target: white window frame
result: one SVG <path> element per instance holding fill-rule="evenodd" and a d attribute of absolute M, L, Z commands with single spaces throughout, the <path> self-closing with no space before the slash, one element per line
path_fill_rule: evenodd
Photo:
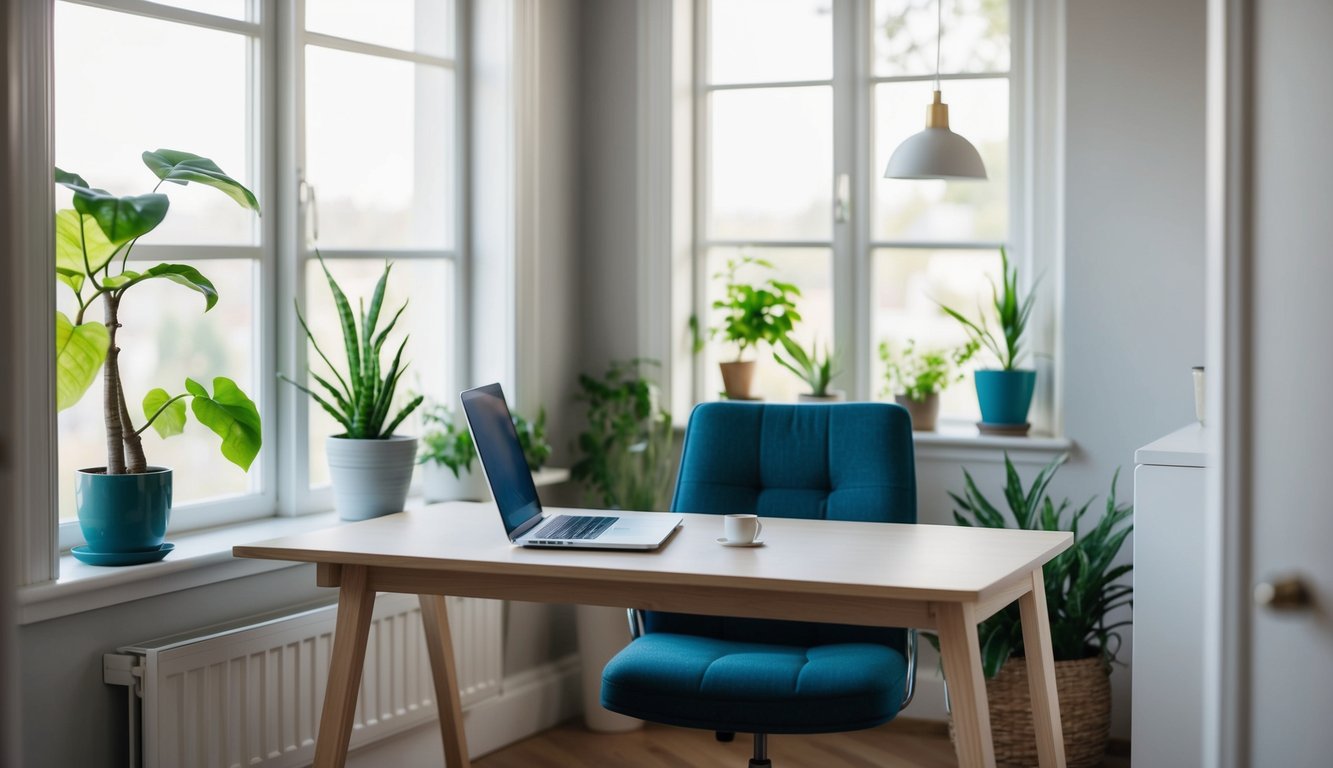
<path fill-rule="evenodd" d="M 878 387 L 872 379 L 872 316 L 873 252 L 881 248 L 975 249 L 1000 246 L 1000 242 L 879 241 L 872 238 L 872 187 L 883 173 L 874 165 L 873 104 L 876 83 L 934 80 L 934 75 L 882 77 L 873 75 L 873 0 L 833 0 L 833 79 L 714 85 L 707 82 L 708 0 L 675 0 L 690 3 L 693 65 L 692 178 L 684 180 L 692 195 L 691 265 L 688 281 L 691 312 L 706 324 L 707 252 L 712 247 L 741 245 L 757 250 L 776 247 L 831 247 L 834 306 L 834 335 L 845 354 L 837 385 L 857 399 L 875 399 Z M 830 240 L 763 241 L 707 239 L 709 94 L 718 90 L 808 85 L 833 85 L 834 155 L 832 186 L 835 207 L 839 204 L 838 179 L 844 174 L 850 181 L 849 222 L 835 220 Z M 1059 391 L 1061 375 L 1058 356 L 1061 285 L 1062 108 L 1064 3 L 1060 1 L 1010 0 L 1010 67 L 1007 73 L 944 74 L 942 80 L 1003 78 L 1009 81 L 1009 239 L 1005 242 L 1014 256 L 1025 288 L 1037 292 L 1029 346 L 1039 382 L 1032 416 L 1035 434 L 1062 434 Z M 671 401 L 683 420 L 689 405 L 709 399 L 705 366 L 670 333 L 654 330 L 661 337 L 646 348 L 665 351 L 673 369 L 664 379 L 676 388 Z M 663 268 L 648 268 L 642 292 L 661 289 Z M 646 189 L 662 183 L 662 172 L 644 181 Z M 678 266 L 665 269 L 681 285 Z M 670 315 L 673 326 L 683 322 L 678 309 Z M 675 173 L 674 189 L 679 189 L 684 175 Z M 659 56 L 648 68 L 670 59 Z"/>
<path fill-rule="evenodd" d="M 460 63 L 467 23 L 467 0 L 455 0 L 454 58 L 448 59 L 304 31 L 304 0 L 285 4 L 248 0 L 246 21 L 139 0 L 54 0 L 246 35 L 252 40 L 249 59 L 249 159 L 256 193 L 264 205 L 258 245 L 139 245 L 129 257 L 135 261 L 245 258 L 257 262 L 259 275 L 255 329 L 256 374 L 260 383 L 256 399 L 262 420 L 264 448 L 255 463 L 257 490 L 246 494 L 179 505 L 173 509 L 168 534 L 264 518 L 327 512 L 332 506 L 330 488 L 309 488 L 308 397 L 276 380 L 277 371 L 305 372 L 306 343 L 290 305 L 290 296 L 305 297 L 304 271 L 309 252 L 303 236 L 307 212 L 298 189 L 304 160 L 303 66 L 306 43 L 403 60 L 446 66 L 454 72 L 454 250 L 376 250 L 320 249 L 326 258 L 444 259 L 454 264 L 454 369 L 457 378 L 466 379 L 468 339 L 465 166 L 466 89 Z M 33 142 L 24 175 L 27 189 L 45 184 L 44 194 L 21 216 L 29 223 L 32 251 L 46 254 L 41 275 L 24 275 L 25 286 L 39 287 L 24 315 L 34 317 L 34 338 L 50 339 L 54 303 L 52 286 L 53 242 L 39 233 L 49 229 L 55 208 L 50 167 L 54 159 L 50 63 L 54 49 L 54 2 L 37 3 L 21 21 L 27 65 L 21 69 L 23 85 L 41 103 L 23 113 L 29 117 L 22 134 L 30 140 L 45 136 L 45 153 Z M 58 552 L 84 543 L 77 521 L 58 522 L 58 483 L 72 480 L 59 477 L 53 379 L 46 379 L 47 392 L 27 395 L 48 426 L 49 440 L 37 440 L 29 468 L 33 481 L 27 493 L 31 505 L 25 519 L 27 551 L 18 576 L 21 584 L 58 578 Z M 25 341 L 25 358 L 49 373 L 54 365 L 50 344 Z"/>

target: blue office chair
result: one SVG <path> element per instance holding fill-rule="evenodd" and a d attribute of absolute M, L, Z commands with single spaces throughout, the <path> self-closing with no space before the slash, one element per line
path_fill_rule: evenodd
<path fill-rule="evenodd" d="M 840 732 L 874 727 L 893 719 L 911 700 L 915 679 L 916 636 L 913 630 L 774 620 L 720 617 L 630 610 L 632 642 L 604 668 L 601 704 L 609 710 L 654 722 L 716 731 L 720 741 L 730 741 L 737 731 L 755 735 L 751 768 L 768 767 L 766 734 Z M 900 406 L 878 403 L 813 405 L 718 402 L 696 406 L 689 422 L 672 511 L 711 514 L 752 513 L 767 517 L 915 523 L 916 514 L 914 457 L 909 414 Z"/>

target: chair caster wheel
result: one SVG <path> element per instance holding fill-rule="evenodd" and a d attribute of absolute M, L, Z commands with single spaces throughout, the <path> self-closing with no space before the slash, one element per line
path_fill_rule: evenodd
<path fill-rule="evenodd" d="M 735 738 L 735 732 L 723 732 L 719 731 L 715 733 L 715 738 L 717 742 L 728 743 L 733 742 Z"/>

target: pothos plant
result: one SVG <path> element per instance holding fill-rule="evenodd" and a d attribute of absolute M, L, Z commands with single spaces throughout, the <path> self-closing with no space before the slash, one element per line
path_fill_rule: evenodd
<path fill-rule="evenodd" d="M 713 308 L 721 312 L 719 324 L 711 329 L 712 335 L 737 346 L 737 362 L 742 359 L 747 349 L 763 344 L 777 345 L 792 332 L 796 323 L 802 319 L 794 301 L 802 294 L 796 285 L 769 276 L 753 285 L 741 280 L 739 273 L 746 267 L 756 267 L 768 271 L 773 271 L 773 265 L 768 261 L 747 255 L 728 261 L 724 270 L 714 276 L 724 281 L 724 297 L 713 302 Z"/>
<path fill-rule="evenodd" d="M 657 366 L 655 361 L 636 359 L 611 363 L 603 378 L 580 374 L 578 399 L 587 404 L 587 428 L 577 437 L 576 448 L 580 456 L 571 469 L 574 479 L 584 482 L 608 508 L 640 510 L 662 510 L 667 503 L 666 494 L 670 485 L 673 433 L 670 413 L 661 407 L 658 386 L 640 373 L 643 366 Z"/>
<path fill-rule="evenodd" d="M 247 471 L 261 447 L 261 421 L 253 401 L 228 377 L 215 377 L 212 392 L 190 377 L 183 382 L 183 391 L 175 395 L 163 388 L 153 388 L 142 397 L 143 423 L 135 426 L 121 374 L 119 336 L 122 304 L 133 289 L 150 281 L 167 280 L 201 294 L 207 313 L 219 300 L 215 285 L 192 265 L 161 263 L 142 271 L 127 269 L 128 258 L 138 239 L 154 230 L 167 216 L 170 199 L 158 190 L 167 182 L 180 185 L 195 183 L 215 188 L 246 209 L 260 212 L 254 193 L 223 172 L 212 160 L 186 152 L 163 149 L 142 154 L 143 161 L 159 180 L 149 194 L 122 197 L 92 186 L 79 175 L 55 168 L 55 181 L 73 192 L 73 209 L 59 210 L 55 217 L 56 279 L 72 291 L 77 307 L 73 317 L 57 311 L 55 328 L 57 410 L 64 410 L 78 403 L 101 371 L 107 454 L 106 475 L 137 474 L 149 471 L 141 436 L 150 425 L 164 438 L 182 433 L 187 420 L 186 399 L 197 420 L 220 437 L 223 457 Z M 88 317 L 100 302 L 102 320 Z"/>

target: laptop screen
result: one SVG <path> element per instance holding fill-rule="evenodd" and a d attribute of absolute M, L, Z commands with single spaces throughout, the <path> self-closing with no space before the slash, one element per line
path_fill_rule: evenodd
<path fill-rule="evenodd" d="M 459 395 L 481 462 L 508 534 L 512 536 L 515 530 L 533 518 L 541 516 L 541 508 L 531 473 L 527 465 L 500 385 L 496 383 L 465 391 Z"/>

